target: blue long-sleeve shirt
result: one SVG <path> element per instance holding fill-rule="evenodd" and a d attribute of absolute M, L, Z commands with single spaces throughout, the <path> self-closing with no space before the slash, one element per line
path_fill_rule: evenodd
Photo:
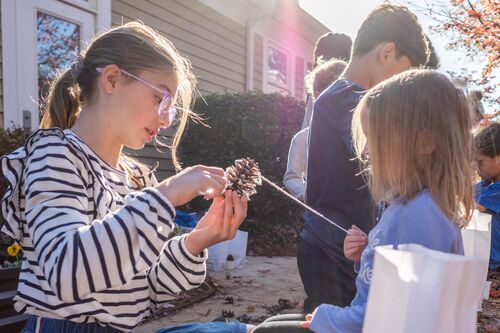
<path fill-rule="evenodd" d="M 491 226 L 492 224 L 491 246 L 489 268 L 493 270 L 500 268 L 500 182 L 492 182 L 485 180 L 487 181 L 482 181 L 475 186 L 475 198 L 476 202 L 488 209 L 485 211 L 493 216 Z"/>
<path fill-rule="evenodd" d="M 374 248 L 380 245 L 394 245 L 395 249 L 399 244 L 416 243 L 431 249 L 449 253 L 463 254 L 463 246 L 460 228 L 448 218 L 444 214 L 433 200 L 430 191 L 424 189 L 416 198 L 405 203 L 394 202 L 384 212 L 380 221 L 369 234 L 368 244 L 362 254 L 356 283 L 357 293 L 350 306 L 344 308 L 325 304 L 321 305 L 317 310 L 310 327 L 312 331 L 320 333 L 349 333 L 362 332 L 363 323 L 369 289 L 373 272 Z"/>
<path fill-rule="evenodd" d="M 307 176 L 306 203 L 346 229 L 355 224 L 368 234 L 375 223 L 376 207 L 369 190 L 363 177 L 360 173 L 360 166 L 354 155 L 351 132 L 352 114 L 360 99 L 365 92 L 364 88 L 345 79 L 339 79 L 325 90 L 315 102 L 310 132 L 310 137 Z M 301 238 L 320 247 L 334 259 L 346 262 L 342 251 L 345 234 L 323 219 L 306 211 L 305 216 L 305 226 L 301 234 Z"/>

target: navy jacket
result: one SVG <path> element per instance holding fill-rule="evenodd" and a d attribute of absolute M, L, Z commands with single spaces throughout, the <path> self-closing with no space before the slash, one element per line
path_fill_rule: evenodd
<path fill-rule="evenodd" d="M 355 224 L 368 234 L 375 223 L 376 213 L 376 207 L 364 178 L 360 173 L 360 166 L 359 161 L 354 159 L 355 155 L 352 142 L 351 126 L 353 111 L 365 92 L 364 88 L 345 79 L 339 79 L 326 89 L 318 98 L 315 103 L 310 131 L 310 139 L 307 176 L 306 203 L 346 229 Z M 343 242 L 346 234 L 320 217 L 306 210 L 305 217 L 305 226 L 300 236 L 305 240 L 320 247 L 333 258 L 345 260 L 343 253 Z"/>

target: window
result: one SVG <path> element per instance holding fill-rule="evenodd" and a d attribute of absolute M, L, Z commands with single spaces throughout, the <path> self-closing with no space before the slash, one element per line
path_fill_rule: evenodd
<path fill-rule="evenodd" d="M 37 41 L 38 85 L 38 92 L 39 102 L 47 95 L 50 81 L 57 70 L 62 68 L 69 67 L 75 57 L 75 54 L 80 47 L 80 26 L 74 23 L 40 11 L 37 14 L 36 27 L 37 25 Z"/>
<path fill-rule="evenodd" d="M 295 72 L 295 54 L 290 50 L 266 38 L 264 40 L 263 65 L 264 69 L 263 80 L 263 89 L 265 93 L 273 93 L 277 92 L 289 95 L 295 95 Z"/>
<path fill-rule="evenodd" d="M 268 82 L 274 84 L 281 86 L 287 87 L 289 79 L 288 70 L 288 64 L 289 62 L 288 55 L 284 52 L 272 46 L 268 46 L 268 56 L 267 60 L 268 70 L 267 69 Z"/>

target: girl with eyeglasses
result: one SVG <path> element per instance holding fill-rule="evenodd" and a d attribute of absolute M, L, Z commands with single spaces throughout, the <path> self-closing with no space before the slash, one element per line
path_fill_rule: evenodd
<path fill-rule="evenodd" d="M 9 185 L 1 204 L 1 212 L 5 223 L 2 230 L 20 242 L 24 255 L 15 305 L 17 311 L 30 315 L 24 332 L 108 332 L 131 331 L 145 318 L 181 292 L 199 286 L 205 278 L 207 253 L 206 248 L 221 241 L 233 238 L 246 215 L 248 199 L 230 191 L 223 193 L 226 182 L 223 169 L 199 165 L 188 168 L 159 184 L 149 169 L 123 154 L 122 147 L 140 149 L 176 120 L 177 128 L 172 147 L 172 159 L 176 168 L 181 169 L 176 156 L 176 147 L 189 118 L 196 117 L 189 109 L 195 82 L 190 64 L 165 37 L 141 23 L 133 22 L 112 29 L 98 36 L 70 67 L 53 79 L 44 108 L 41 129 L 32 134 L 23 147 L 1 158 L 1 170 Z M 186 235 L 167 239 L 173 228 L 175 207 L 186 203 L 198 195 L 213 200 L 211 207 L 193 231 Z M 232 332 L 245 332 L 245 324 L 225 325 Z"/>

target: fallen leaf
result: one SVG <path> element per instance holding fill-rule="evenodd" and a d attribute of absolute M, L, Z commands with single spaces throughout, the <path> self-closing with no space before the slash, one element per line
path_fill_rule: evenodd
<path fill-rule="evenodd" d="M 225 318 L 233 318 L 234 316 L 234 311 L 228 310 L 222 310 L 222 316 Z"/>
<path fill-rule="evenodd" d="M 500 296 L 500 290 L 490 290 L 490 296 L 493 298 L 499 298 Z"/>

